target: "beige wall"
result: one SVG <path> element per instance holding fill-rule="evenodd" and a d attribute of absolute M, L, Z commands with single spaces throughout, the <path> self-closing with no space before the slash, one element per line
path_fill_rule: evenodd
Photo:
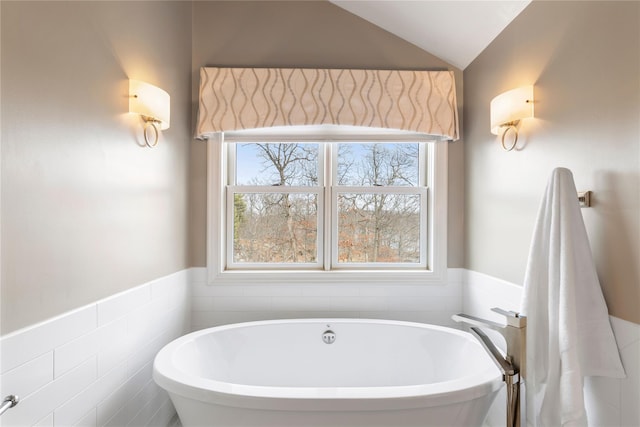
<path fill-rule="evenodd" d="M 188 267 L 187 222 L 187 177 L 190 137 L 191 2 L 17 2 L 1 1 L 2 97 L 2 334 L 37 322 L 144 282 Z M 136 78 L 160 86 L 171 94 L 171 128 L 164 132 L 156 150 L 141 147 L 141 122 L 128 114 L 128 78 Z"/>
<path fill-rule="evenodd" d="M 356 68 L 409 69 L 450 69 L 456 72 L 459 104 L 462 105 L 462 72 L 441 60 L 373 25 L 327 2 L 193 2 L 193 56 L 192 69 L 194 113 L 195 117 L 200 66 Z M 206 145 L 197 142 L 192 148 L 191 161 L 191 226 L 190 230 L 191 248 L 191 265 L 205 266 L 206 248 Z M 450 145 L 449 154 L 450 161 L 449 236 L 449 267 L 462 267 L 463 156 L 462 140 Z"/>
<path fill-rule="evenodd" d="M 522 284 L 537 209 L 552 169 L 560 166 L 572 169 L 578 190 L 593 190 L 593 208 L 582 210 L 605 297 L 612 315 L 640 324 L 640 2 L 559 2 L 535 1 L 464 71 L 465 99 L 466 268 Z M 503 152 L 494 136 L 489 133 L 489 102 L 494 96 L 508 89 L 531 83 L 535 84 L 536 118 L 523 124 L 521 132 L 526 144 L 517 152 Z"/>

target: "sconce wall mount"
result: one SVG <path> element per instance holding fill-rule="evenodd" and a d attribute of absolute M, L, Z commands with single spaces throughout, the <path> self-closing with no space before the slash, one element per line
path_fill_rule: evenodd
<path fill-rule="evenodd" d="M 502 146 L 506 151 L 510 151 L 514 149 L 518 140 L 518 125 L 522 119 L 534 117 L 534 99 L 533 86 L 531 85 L 514 89 L 503 93 L 495 97 L 490 104 L 491 132 L 496 135 L 501 134 L 501 142 Z M 505 142 L 505 136 L 510 130 L 514 132 L 514 137 L 512 143 L 508 145 Z"/>
<path fill-rule="evenodd" d="M 139 114 L 145 123 L 144 128 L 144 137 L 146 145 L 150 147 L 154 147 L 158 144 L 159 134 L 159 130 L 167 130 L 170 126 L 170 97 L 167 92 L 157 87 L 142 81 L 131 79 L 129 82 L 129 112 Z M 150 141 L 149 135 L 152 128 L 154 134 L 153 141 Z"/>

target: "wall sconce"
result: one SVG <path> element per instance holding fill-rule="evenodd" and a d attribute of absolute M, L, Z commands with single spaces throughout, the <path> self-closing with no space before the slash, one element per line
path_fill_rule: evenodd
<path fill-rule="evenodd" d="M 506 151 L 510 151 L 514 149 L 517 143 L 518 137 L 518 131 L 517 127 L 521 119 L 534 117 L 534 108 L 533 85 L 510 90 L 495 97 L 490 104 L 491 133 L 498 135 L 502 131 L 501 142 L 502 146 Z M 515 135 L 513 142 L 508 147 L 505 143 L 505 135 L 512 129 Z"/>
<path fill-rule="evenodd" d="M 167 92 L 153 85 L 137 80 L 129 80 L 129 112 L 139 114 L 145 122 L 144 129 L 144 137 L 146 145 L 150 147 L 154 147 L 158 144 L 159 134 L 158 125 L 161 131 L 170 128 L 170 97 Z M 150 129 L 153 129 L 154 137 L 151 143 L 148 136 Z"/>

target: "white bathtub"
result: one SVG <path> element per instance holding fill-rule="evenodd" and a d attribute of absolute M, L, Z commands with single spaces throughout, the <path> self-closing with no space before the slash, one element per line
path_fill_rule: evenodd
<path fill-rule="evenodd" d="M 485 352 L 470 334 L 450 328 L 396 321 L 343 319 L 320 319 L 253 322 L 205 329 L 181 337 L 164 347 L 155 358 L 153 377 L 160 386 L 168 391 L 184 427 L 262 426 L 285 427 L 329 426 L 333 427 L 374 426 L 396 427 L 409 426 L 480 426 L 502 382 L 501 374 Z M 323 333 L 328 330 L 334 331 L 335 341 L 329 345 L 323 341 Z"/>

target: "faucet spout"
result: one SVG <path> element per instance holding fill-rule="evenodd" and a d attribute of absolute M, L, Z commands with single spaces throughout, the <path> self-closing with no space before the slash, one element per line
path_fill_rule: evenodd
<path fill-rule="evenodd" d="M 492 358 L 497 367 L 500 369 L 506 382 L 507 377 L 519 374 L 517 368 L 513 365 L 508 356 L 503 356 L 496 346 L 482 330 L 476 327 L 471 327 L 470 331 L 480 342 L 483 347 Z"/>
<path fill-rule="evenodd" d="M 503 379 L 507 386 L 507 427 L 521 427 L 520 396 L 520 379 L 525 377 L 526 345 L 526 317 L 512 311 L 508 311 L 498 308 L 492 308 L 493 311 L 504 316 L 506 320 L 505 324 L 499 323 L 460 313 L 452 316 L 452 320 L 469 325 L 470 331 L 480 342 L 483 347 L 489 354 L 503 374 Z M 505 338 L 507 345 L 506 356 L 502 354 L 488 336 L 480 328 L 487 328 L 497 331 Z"/>
<path fill-rule="evenodd" d="M 491 342 L 487 336 L 483 333 L 484 339 L 479 336 L 480 328 L 486 328 L 494 330 L 498 332 L 504 337 L 507 344 L 506 355 L 505 360 L 514 367 L 519 375 L 525 377 L 526 325 L 526 317 L 516 312 L 504 310 L 499 308 L 492 308 L 492 311 L 504 316 L 506 321 L 504 324 L 461 313 L 451 316 L 454 321 L 468 325 L 473 333 L 483 344 L 489 353 L 493 353 L 487 348 L 486 343 Z"/>
<path fill-rule="evenodd" d="M 452 320 L 472 326 L 489 328 L 501 332 L 506 326 L 497 322 L 496 322 L 465 314 L 460 313 L 452 316 Z"/>

